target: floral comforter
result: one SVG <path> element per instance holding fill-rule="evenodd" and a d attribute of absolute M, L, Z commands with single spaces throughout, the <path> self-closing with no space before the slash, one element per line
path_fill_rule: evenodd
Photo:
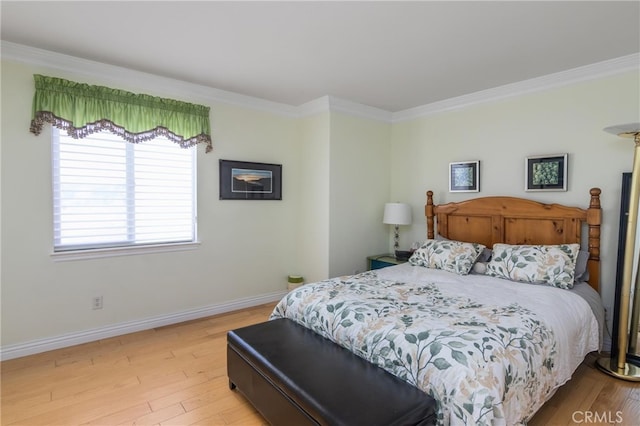
<path fill-rule="evenodd" d="M 570 291 L 544 286 L 518 283 L 479 275 L 462 276 L 407 264 L 305 285 L 289 293 L 276 307 L 271 318 L 289 318 L 346 348 L 433 396 L 438 403 L 438 415 L 440 424 L 524 424 L 560 386 L 567 381 L 587 353 L 598 349 L 598 324 L 588 304 L 580 297 Z"/>

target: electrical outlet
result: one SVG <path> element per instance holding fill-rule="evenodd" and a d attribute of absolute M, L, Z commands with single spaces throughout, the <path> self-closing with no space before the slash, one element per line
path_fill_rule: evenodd
<path fill-rule="evenodd" d="M 92 309 L 95 310 L 102 309 L 103 307 L 103 296 L 97 296 L 92 298 Z"/>

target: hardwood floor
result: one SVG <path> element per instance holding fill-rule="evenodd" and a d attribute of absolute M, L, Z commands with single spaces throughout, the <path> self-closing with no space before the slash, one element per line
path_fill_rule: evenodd
<path fill-rule="evenodd" d="M 1 407 L 0 422 L 3 426 L 16 425 L 77 425 L 84 424 L 111 425 L 264 425 L 265 421 L 238 392 L 229 390 L 226 372 L 226 334 L 228 330 L 266 320 L 272 309 L 273 303 L 244 310 L 127 335 L 7 361 L 1 363 Z M 529 425 L 608 424 L 640 425 L 640 385 L 613 379 L 596 370 L 593 365 L 595 357 L 590 356 L 579 368 L 570 382 L 561 388 L 536 415 Z"/>
<path fill-rule="evenodd" d="M 226 372 L 226 331 L 266 320 L 273 308 L 274 303 L 236 312 L 130 334 L 68 348 L 2 362 L 1 425 L 74 425 L 87 424 L 110 425 L 130 424 L 143 425 L 262 425 L 267 423 L 243 398 L 241 394 L 229 390 Z"/>
<path fill-rule="evenodd" d="M 556 425 L 606 425 L 613 424 L 633 426 L 640 426 L 640 384 L 621 380 L 611 377 L 598 370 L 595 366 L 596 354 L 589 354 L 585 360 L 578 368 L 570 381 L 560 388 L 552 398 L 540 409 L 529 423 L 529 426 Z"/>

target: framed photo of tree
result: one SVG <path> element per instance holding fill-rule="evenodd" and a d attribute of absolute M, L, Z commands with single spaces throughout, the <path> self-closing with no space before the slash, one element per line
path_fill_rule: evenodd
<path fill-rule="evenodd" d="M 567 191 L 567 180 L 568 154 L 563 154 L 531 156 L 525 158 L 525 191 Z"/>
<path fill-rule="evenodd" d="M 454 162 L 449 164 L 449 192 L 479 192 L 480 170 L 480 161 L 466 161 L 462 162 Z"/>

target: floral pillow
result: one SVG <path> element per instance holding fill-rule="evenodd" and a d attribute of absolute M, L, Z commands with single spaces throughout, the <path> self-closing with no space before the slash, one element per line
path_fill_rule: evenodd
<path fill-rule="evenodd" d="M 518 245 L 494 244 L 492 260 L 488 263 L 486 274 L 492 276 L 522 282 L 546 284 L 564 289 L 571 289 L 574 283 L 576 262 L 579 250 L 579 244 L 545 245 Z"/>
<path fill-rule="evenodd" d="M 489 248 L 484 247 L 482 251 L 476 260 L 476 263 L 481 262 L 485 263 L 489 261 L 491 257 L 492 253 L 491 249 Z M 455 241 L 446 238 L 439 234 L 436 234 L 436 240 L 441 241 Z"/>
<path fill-rule="evenodd" d="M 480 244 L 446 240 L 428 240 L 409 258 L 409 263 L 415 266 L 421 266 L 434 269 L 440 269 L 462 275 L 467 275 L 478 257 L 486 246 Z"/>

